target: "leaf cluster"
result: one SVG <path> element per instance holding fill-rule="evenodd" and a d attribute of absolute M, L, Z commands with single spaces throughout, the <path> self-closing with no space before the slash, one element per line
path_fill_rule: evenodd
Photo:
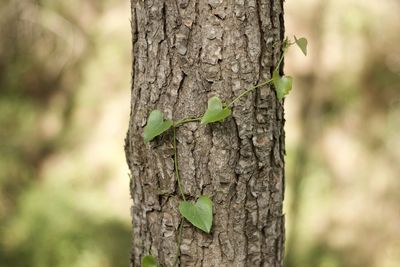
<path fill-rule="evenodd" d="M 143 130 L 143 134 L 144 142 L 147 143 L 168 130 L 172 127 L 174 135 L 174 159 L 176 176 L 182 199 L 179 205 L 179 211 L 182 217 L 188 221 L 194 226 L 206 233 L 210 235 L 213 219 L 212 200 L 207 196 L 200 196 L 194 204 L 186 200 L 180 180 L 177 158 L 176 137 L 175 129 L 184 123 L 198 121 L 202 124 L 209 124 L 223 121 L 232 114 L 231 106 L 238 100 L 259 87 L 272 83 L 275 89 L 277 98 L 280 101 L 291 91 L 293 82 L 293 77 L 279 74 L 279 68 L 286 52 L 291 45 L 296 44 L 305 55 L 307 55 L 307 39 L 303 38 L 298 39 L 294 35 L 294 42 L 291 42 L 286 38 L 284 42 L 282 55 L 275 69 L 272 74 L 272 79 L 259 84 L 245 91 L 228 104 L 224 104 L 218 96 L 211 97 L 208 101 L 207 109 L 201 117 L 197 118 L 186 118 L 175 122 L 169 118 L 165 120 L 163 114 L 160 110 L 156 109 L 151 112 L 147 120 L 147 123 Z M 157 261 L 155 257 L 148 255 L 142 258 L 142 267 L 157 267 Z"/>

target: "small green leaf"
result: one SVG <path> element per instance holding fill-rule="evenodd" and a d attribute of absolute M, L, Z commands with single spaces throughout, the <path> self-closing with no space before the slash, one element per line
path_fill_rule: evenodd
<path fill-rule="evenodd" d="M 179 206 L 179 210 L 182 216 L 195 226 L 205 232 L 210 233 L 213 218 L 212 209 L 212 201 L 206 196 L 200 196 L 195 204 L 185 201 L 181 202 Z"/>
<path fill-rule="evenodd" d="M 295 41 L 295 42 L 297 45 L 301 50 L 306 57 L 307 55 L 307 47 L 308 43 L 307 39 L 303 37 L 298 39 L 294 35 Z"/>
<path fill-rule="evenodd" d="M 208 106 L 207 110 L 203 116 L 201 120 L 201 124 L 205 124 L 224 120 L 226 117 L 230 116 L 232 110 L 228 107 L 223 107 L 222 103 L 219 97 L 215 96 L 211 97 L 208 101 Z"/>
<path fill-rule="evenodd" d="M 278 72 L 276 69 L 273 73 L 273 84 L 274 84 L 278 99 L 281 100 L 289 93 L 292 88 L 293 78 L 290 76 L 284 76 L 280 77 Z"/>
<path fill-rule="evenodd" d="M 149 255 L 142 257 L 141 263 L 141 267 L 157 267 L 157 262 L 156 258 L 150 255 Z"/>
<path fill-rule="evenodd" d="M 144 132 L 143 136 L 144 138 L 144 142 L 147 143 L 157 136 L 168 130 L 173 124 L 172 120 L 163 120 L 163 115 L 161 111 L 156 109 L 151 112 L 148 118 L 146 126 L 144 128 Z"/>

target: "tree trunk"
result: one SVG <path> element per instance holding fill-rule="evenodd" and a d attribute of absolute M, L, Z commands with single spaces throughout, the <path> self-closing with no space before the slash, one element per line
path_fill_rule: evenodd
<path fill-rule="evenodd" d="M 206 234 L 184 221 L 182 242 L 178 248 L 178 232 L 180 221 L 178 206 L 181 199 L 174 173 L 172 130 L 169 131 L 148 144 L 144 144 L 142 136 L 147 117 L 151 110 L 159 108 L 169 120 L 202 115 L 206 109 L 208 98 L 215 95 L 227 102 L 251 86 L 271 78 L 272 72 L 280 57 L 284 34 L 283 13 L 283 0 L 152 0 L 132 0 L 133 60 L 131 114 L 125 149 L 131 176 L 133 239 L 131 266 L 140 266 L 141 257 L 151 254 L 156 257 L 161 266 L 173 266 L 176 255 L 180 249 L 179 266 L 247 266 L 282 266 L 284 242 L 284 218 L 282 211 L 284 184 L 284 153 L 283 108 L 277 99 L 274 89 L 266 85 L 236 102 L 231 116 L 223 122 L 204 125 L 192 121 L 177 128 L 177 144 L 179 168 L 186 198 L 194 202 L 200 195 L 208 195 L 213 201 L 214 219 L 211 234 Z"/>

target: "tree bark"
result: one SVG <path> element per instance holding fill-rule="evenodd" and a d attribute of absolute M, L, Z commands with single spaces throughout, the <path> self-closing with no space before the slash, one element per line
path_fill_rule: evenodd
<path fill-rule="evenodd" d="M 132 12 L 133 60 L 131 112 L 125 150 L 131 174 L 130 190 L 133 201 L 132 211 L 133 239 L 131 266 L 140 266 L 141 257 L 152 254 L 162 266 L 173 266 L 177 251 L 181 250 L 178 266 L 261 266 L 282 267 L 284 242 L 284 217 L 282 213 L 284 186 L 284 126 L 283 109 L 272 87 L 264 86 L 234 104 L 232 116 L 221 123 L 202 125 L 196 122 L 187 123 L 177 129 L 177 144 L 179 168 L 186 198 L 193 202 L 201 195 L 208 195 L 213 201 L 214 223 L 210 234 L 204 233 L 184 221 L 182 241 L 178 248 L 178 231 L 180 220 L 178 208 L 180 197 L 174 171 L 172 130 L 144 145 L 142 134 L 149 112 L 158 107 L 167 118 L 176 120 L 191 116 L 200 117 L 206 109 L 208 97 L 216 95 L 227 102 L 251 86 L 271 78 L 272 72 L 280 57 L 284 34 L 283 11 L 283 0 L 131 0 Z"/>

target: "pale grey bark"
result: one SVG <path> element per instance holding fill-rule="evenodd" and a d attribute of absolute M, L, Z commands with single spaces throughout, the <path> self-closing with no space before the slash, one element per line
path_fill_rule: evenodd
<path fill-rule="evenodd" d="M 131 172 L 133 242 L 131 266 L 140 266 L 140 257 L 150 254 L 156 256 L 163 266 L 172 266 L 177 252 L 177 234 L 180 218 L 178 211 L 179 194 L 174 172 L 172 137 L 171 130 L 148 144 L 144 144 L 142 135 L 147 116 L 151 110 L 157 108 L 164 112 L 167 118 L 179 119 L 190 116 L 199 116 L 205 111 L 208 98 L 215 95 L 226 101 L 231 100 L 249 87 L 270 78 L 280 56 L 284 31 L 283 18 L 283 0 L 132 0 L 133 68 L 131 116 L 126 142 L 127 161 Z M 185 124 L 177 129 L 178 157 L 182 182 L 188 200 L 194 200 L 203 194 L 211 197 L 214 203 L 214 221 L 211 235 L 204 234 L 185 221 L 181 246 L 180 266 L 282 266 L 284 237 L 284 218 L 282 211 L 284 184 L 284 154 L 283 107 L 277 100 L 274 90 L 266 86 L 236 102 L 233 109 L 233 115 L 224 122 L 204 126 L 196 122 Z"/>

